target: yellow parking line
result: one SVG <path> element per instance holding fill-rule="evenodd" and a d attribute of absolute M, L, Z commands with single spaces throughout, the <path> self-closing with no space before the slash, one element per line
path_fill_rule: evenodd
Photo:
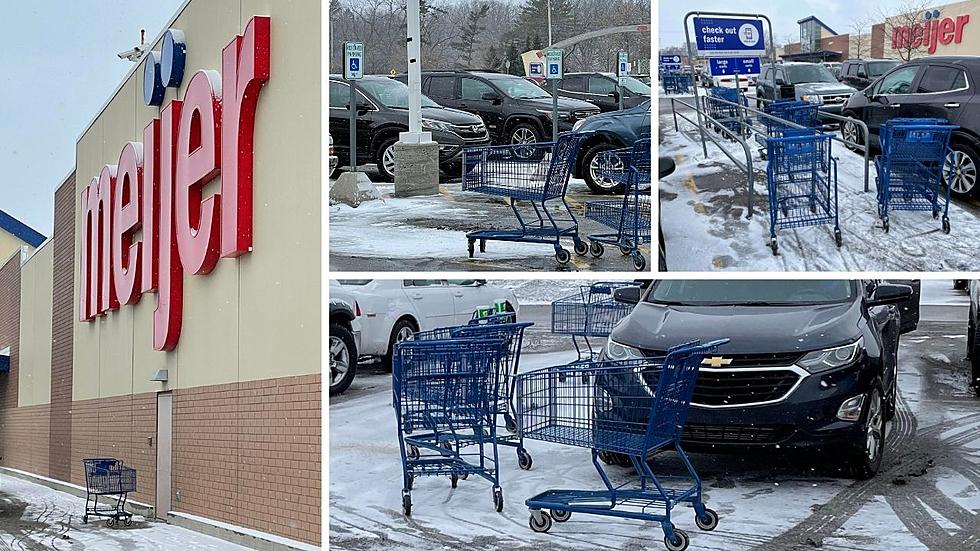
<path fill-rule="evenodd" d="M 697 193 L 697 186 L 695 180 L 693 176 L 689 176 L 685 182 L 687 189 L 693 193 Z"/>
<path fill-rule="evenodd" d="M 694 207 L 695 212 L 699 214 L 704 214 L 706 213 L 706 209 L 704 204 L 702 203 L 695 203 L 693 209 Z"/>

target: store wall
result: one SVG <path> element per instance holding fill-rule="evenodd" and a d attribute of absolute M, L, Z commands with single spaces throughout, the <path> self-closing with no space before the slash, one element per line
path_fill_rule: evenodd
<path fill-rule="evenodd" d="M 21 267 L 21 283 L 20 342 L 18 376 L 18 407 L 24 407 L 50 403 L 52 324 L 51 326 L 52 299 L 53 248 L 49 240 L 38 249 Z"/>
<path fill-rule="evenodd" d="M 0 230 L 0 260 L 5 259 L 23 246 L 28 244 L 11 234 L 8 233 L 3 230 Z"/>
<path fill-rule="evenodd" d="M 966 1 L 931 7 L 940 11 L 940 20 L 949 17 L 955 21 L 958 15 L 969 15 L 969 22 L 963 26 L 963 40 L 959 43 L 952 42 L 946 45 L 937 44 L 935 54 L 930 54 L 925 46 L 912 53 L 912 59 L 933 55 L 963 55 L 974 56 L 980 53 L 980 0 L 968 0 Z M 899 51 L 892 49 L 892 33 L 893 25 L 902 25 L 902 18 L 891 18 L 884 24 L 883 43 L 882 53 L 886 57 L 900 60 Z"/>
<path fill-rule="evenodd" d="M 50 477 L 61 480 L 70 480 L 72 427 L 72 390 L 73 376 L 72 367 L 74 314 L 73 305 L 74 301 L 73 288 L 75 269 L 74 257 L 75 177 L 72 173 L 54 193 L 54 223 L 52 239 L 52 309 L 51 376 L 49 434 L 49 461 Z"/>

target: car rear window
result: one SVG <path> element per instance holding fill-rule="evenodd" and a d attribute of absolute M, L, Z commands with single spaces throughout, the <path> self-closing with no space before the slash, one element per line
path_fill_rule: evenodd
<path fill-rule="evenodd" d="M 921 79 L 917 88 L 917 93 L 930 93 L 950 91 L 966 87 L 966 79 L 964 71 L 953 67 L 941 66 L 928 66 Z"/>
<path fill-rule="evenodd" d="M 451 76 L 434 76 L 429 79 L 427 95 L 434 98 L 450 99 L 454 98 L 455 77 Z"/>
<path fill-rule="evenodd" d="M 851 300 L 854 292 L 853 282 L 845 280 L 668 280 L 662 280 L 655 283 L 653 289 L 647 296 L 647 302 L 677 305 L 792 305 L 841 303 Z"/>

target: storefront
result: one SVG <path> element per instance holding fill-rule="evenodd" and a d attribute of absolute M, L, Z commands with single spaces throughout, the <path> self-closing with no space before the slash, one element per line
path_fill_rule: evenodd
<path fill-rule="evenodd" d="M 873 27 L 872 32 L 872 47 L 873 57 L 881 51 L 880 57 L 895 59 L 905 59 L 936 55 L 980 55 L 980 0 L 968 0 L 963 2 L 952 3 L 911 14 L 898 14 Z"/>
<path fill-rule="evenodd" d="M 153 52 L 133 69 L 77 139 L 75 172 L 56 190 L 54 235 L 24 262 L 16 255 L 0 267 L 0 351 L 9 346 L 10 373 L 0 375 L 0 465 L 83 486 L 82 457 L 118 457 L 138 470 L 138 492 L 130 498 L 154 507 L 156 517 L 174 520 L 202 518 L 312 544 L 320 542 L 320 146 L 320 3 L 310 0 L 188 0 L 152 45 Z"/>

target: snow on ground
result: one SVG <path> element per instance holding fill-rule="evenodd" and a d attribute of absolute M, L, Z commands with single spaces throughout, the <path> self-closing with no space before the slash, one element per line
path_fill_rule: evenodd
<path fill-rule="evenodd" d="M 575 279 L 563 280 L 528 279 L 517 279 L 513 280 L 491 280 L 490 284 L 499 287 L 510 289 L 514 292 L 520 304 L 549 304 L 558 299 L 569 296 L 580 291 L 581 287 L 593 284 L 594 280 L 579 280 Z"/>
<path fill-rule="evenodd" d="M 869 176 L 870 192 L 863 192 L 863 156 L 849 151 L 838 143 L 833 143 L 833 154 L 838 160 L 839 217 L 844 243 L 840 250 L 834 245 L 832 225 L 777 230 L 780 256 L 773 256 L 769 246 L 769 222 L 764 161 L 759 160 L 758 147 L 753 138 L 748 142 L 755 167 L 755 213 L 751 221 L 745 218 L 747 194 L 746 175 L 709 141 L 708 160 L 704 158 L 696 126 L 679 119 L 681 133 L 675 131 L 672 115 L 661 116 L 661 155 L 673 156 L 677 162 L 676 172 L 660 181 L 661 201 L 661 221 L 667 245 L 667 263 L 670 270 L 701 271 L 722 268 L 759 271 L 818 271 L 823 270 L 846 271 L 879 270 L 908 271 L 967 271 L 980 269 L 975 243 L 980 231 L 980 217 L 973 211 L 952 201 L 948 210 L 952 228 L 950 235 L 942 234 L 940 220 L 934 220 L 929 212 L 892 212 L 890 233 L 885 233 L 878 218 L 873 164 Z M 736 142 L 723 142 L 725 148 L 737 158 L 744 159 L 743 149 Z"/>
<path fill-rule="evenodd" d="M 957 305 L 962 306 L 969 306 L 969 295 L 967 290 L 958 290 L 953 288 L 953 282 L 950 280 L 939 280 L 932 279 L 928 280 L 921 280 L 921 304 L 926 305 L 949 306 Z"/>
<path fill-rule="evenodd" d="M 15 477 L 0 474 L 0 550 L 32 550 L 39 549 L 68 550 L 129 551 L 133 550 L 168 551 L 179 549 L 209 551 L 246 551 L 248 548 L 179 527 L 135 517 L 131 527 L 107 528 L 102 520 L 90 519 L 88 524 L 81 524 L 84 508 L 84 499 Z"/>

